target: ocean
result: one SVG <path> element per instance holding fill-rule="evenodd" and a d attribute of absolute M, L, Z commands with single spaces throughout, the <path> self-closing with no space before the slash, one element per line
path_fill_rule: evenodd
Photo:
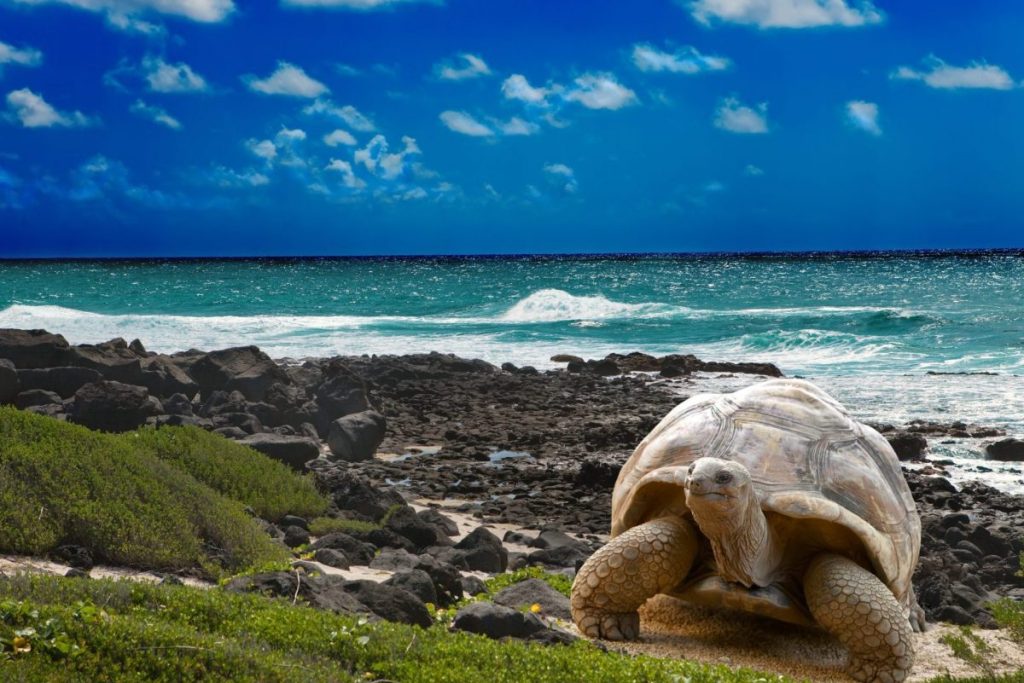
<path fill-rule="evenodd" d="M 76 343 L 139 338 L 148 349 L 165 352 L 256 344 L 276 358 L 437 351 L 545 369 L 556 352 L 597 358 L 611 352 L 692 353 L 706 360 L 775 362 L 788 376 L 801 376 L 820 383 L 863 420 L 898 424 L 914 419 L 972 422 L 1006 429 L 1011 435 L 1024 436 L 1024 254 L 1019 252 L 865 254 L 554 257 L 0 262 L 0 327 L 46 328 Z M 1003 489 L 1024 491 L 1020 467 L 980 462 L 982 442 L 933 443 L 933 452 L 956 462 L 954 478 L 977 475 Z M 750 378 L 707 379 L 715 388 L 738 386 Z"/>

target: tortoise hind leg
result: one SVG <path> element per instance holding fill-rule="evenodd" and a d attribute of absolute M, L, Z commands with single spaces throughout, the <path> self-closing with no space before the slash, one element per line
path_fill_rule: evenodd
<path fill-rule="evenodd" d="M 698 550 L 697 536 L 689 522 L 673 517 L 664 517 L 630 529 L 613 539 L 590 557 L 580 569 L 573 584 L 571 599 L 572 616 L 579 630 L 586 636 L 614 640 L 633 640 L 639 638 L 639 616 L 637 610 L 648 598 L 676 586 L 688 573 Z"/>
<path fill-rule="evenodd" d="M 846 646 L 851 654 L 847 672 L 858 681 L 873 683 L 895 683 L 905 680 L 913 664 L 913 647 L 911 626 L 901 606 L 892 593 L 876 576 L 845 557 L 832 554 L 822 554 L 813 559 L 804 577 L 804 591 L 808 607 L 816 620 Z"/>

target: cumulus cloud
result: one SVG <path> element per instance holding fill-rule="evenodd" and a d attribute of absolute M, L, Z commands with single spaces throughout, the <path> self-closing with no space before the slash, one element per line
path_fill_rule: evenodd
<path fill-rule="evenodd" d="M 691 75 L 706 72 L 727 70 L 731 65 L 731 61 L 727 58 L 719 56 L 702 54 L 696 48 L 688 46 L 671 53 L 659 50 L 649 44 L 638 44 L 633 47 L 632 59 L 635 66 L 642 71 L 651 72 L 667 72 Z"/>
<path fill-rule="evenodd" d="M 51 105 L 40 95 L 27 88 L 23 88 L 8 93 L 6 97 L 8 112 L 7 117 L 20 123 L 25 128 L 71 127 L 80 127 L 92 125 L 94 121 L 78 111 L 70 112 L 63 112 L 59 111 Z"/>
<path fill-rule="evenodd" d="M 795 29 L 831 26 L 858 27 L 882 22 L 885 16 L 868 0 L 859 0 L 854 8 L 845 0 L 697 0 L 688 4 L 691 13 L 698 22 L 708 25 L 716 21 L 755 26 L 762 29 L 775 28 L 790 28 Z"/>
<path fill-rule="evenodd" d="M 846 119 L 851 125 L 872 135 L 879 136 L 883 133 L 878 122 L 879 111 L 877 103 L 862 101 L 851 101 L 846 103 Z"/>
<path fill-rule="evenodd" d="M 513 117 L 506 121 L 495 121 L 495 126 L 500 133 L 505 136 L 528 136 L 539 132 L 540 128 L 537 124 L 524 120 L 518 117 Z"/>
<path fill-rule="evenodd" d="M 342 178 L 342 182 L 345 187 L 355 190 L 366 188 L 366 182 L 356 176 L 351 164 L 347 161 L 332 158 L 324 170 L 341 174 Z"/>
<path fill-rule="evenodd" d="M 612 73 L 588 73 L 574 79 L 574 85 L 564 94 L 565 100 L 577 102 L 590 109 L 602 109 L 615 110 L 638 103 L 637 96 L 632 90 L 620 84 Z"/>
<path fill-rule="evenodd" d="M 563 194 L 575 194 L 578 189 L 578 183 L 573 169 L 562 163 L 550 163 L 542 167 L 547 176 L 548 183 Z"/>
<path fill-rule="evenodd" d="M 490 75 L 491 71 L 485 61 L 477 55 L 463 53 L 459 55 L 460 65 L 454 65 L 450 63 L 441 63 L 435 66 L 435 72 L 438 78 L 445 80 L 460 81 Z"/>
<path fill-rule="evenodd" d="M 767 109 L 767 103 L 761 103 L 754 108 L 743 105 L 738 99 L 730 97 L 723 100 L 719 107 L 715 112 L 714 125 L 721 129 L 736 133 L 747 134 L 763 134 L 768 132 L 768 126 L 766 117 Z"/>
<path fill-rule="evenodd" d="M 270 181 L 269 176 L 251 169 L 247 169 L 243 171 L 238 171 L 222 166 L 215 166 L 206 176 L 207 180 L 218 187 L 229 189 L 260 187 L 268 185 Z"/>
<path fill-rule="evenodd" d="M 501 89 L 505 98 L 524 102 L 528 104 L 543 106 L 547 104 L 547 97 L 561 89 L 556 86 L 547 88 L 531 86 L 526 77 L 521 74 L 513 74 L 504 81 Z"/>
<path fill-rule="evenodd" d="M 984 89 L 1007 90 L 1014 88 L 1014 82 L 1010 75 L 1001 67 L 980 61 L 975 61 L 964 67 L 951 66 L 933 54 L 923 61 L 928 70 L 922 71 L 906 66 L 901 66 L 890 74 L 890 78 L 897 80 L 920 80 L 930 87 L 938 89 Z"/>
<path fill-rule="evenodd" d="M 167 127 L 173 130 L 179 130 L 183 127 L 180 122 L 169 114 L 162 108 L 154 105 L 150 105 L 141 100 L 135 100 L 130 109 L 131 112 L 149 119 L 156 123 Z"/>
<path fill-rule="evenodd" d="M 471 115 L 463 111 L 457 111 L 449 110 L 441 113 L 439 117 L 442 123 L 450 130 L 457 133 L 474 137 L 487 137 L 494 136 L 495 132 L 491 128 L 477 120 Z"/>
<path fill-rule="evenodd" d="M 149 56 L 145 58 L 142 63 L 144 77 L 151 91 L 163 93 L 180 93 L 203 92 L 209 89 L 207 82 L 188 65 L 184 63 L 168 63 L 161 58 Z"/>
<path fill-rule="evenodd" d="M 85 10 L 104 13 L 110 17 L 131 17 L 138 14 L 153 13 L 179 17 L 202 23 L 215 23 L 225 20 L 236 8 L 231 0 L 13 0 L 13 2 L 25 5 L 58 4 L 68 5 Z"/>
<path fill-rule="evenodd" d="M 141 35 L 149 37 L 163 37 L 166 33 L 166 29 L 161 25 L 141 19 L 136 16 L 118 13 L 108 13 L 106 17 L 107 21 L 107 25 L 116 30 L 124 33 Z"/>
<path fill-rule="evenodd" d="M 246 147 L 256 156 L 262 159 L 269 164 L 273 163 L 277 155 L 277 147 L 270 139 L 259 140 L 251 139 L 246 142 Z"/>
<path fill-rule="evenodd" d="M 321 114 L 339 119 L 352 129 L 361 132 L 371 132 L 377 129 L 372 120 L 371 120 L 352 105 L 347 105 L 340 107 L 336 106 L 329 100 L 318 100 L 303 109 L 304 113 L 308 115 Z"/>
<path fill-rule="evenodd" d="M 329 92 L 327 86 L 307 75 L 303 69 L 287 62 L 279 61 L 276 70 L 268 77 L 261 79 L 251 75 L 244 76 L 243 80 L 252 91 L 267 95 L 278 95 L 313 99 Z"/>
<path fill-rule="evenodd" d="M 0 40 L 0 69 L 7 64 L 29 67 L 37 67 L 42 63 L 43 57 L 42 52 L 37 49 L 29 47 L 18 48 Z"/>
<path fill-rule="evenodd" d="M 330 147 L 336 147 L 340 145 L 350 146 L 354 146 L 358 144 L 357 141 L 353 135 L 347 131 L 342 129 L 337 129 L 323 137 L 323 140 L 326 145 Z"/>
<path fill-rule="evenodd" d="M 412 155 L 417 155 L 421 152 L 414 138 L 407 136 L 402 137 L 403 149 L 399 152 L 391 153 L 386 137 L 378 134 L 363 148 L 356 151 L 353 156 L 354 162 L 365 167 L 368 172 L 385 180 L 394 180 L 404 174 L 408 167 L 407 158 Z"/>
<path fill-rule="evenodd" d="M 282 0 L 283 5 L 297 7 L 320 8 L 361 11 L 373 11 L 389 9 L 402 5 L 418 3 L 429 4 L 442 4 L 442 0 Z"/>
<path fill-rule="evenodd" d="M 756 177 L 764 175 L 764 171 L 759 167 L 753 164 L 747 164 L 744 170 L 744 174 L 752 177 Z"/>

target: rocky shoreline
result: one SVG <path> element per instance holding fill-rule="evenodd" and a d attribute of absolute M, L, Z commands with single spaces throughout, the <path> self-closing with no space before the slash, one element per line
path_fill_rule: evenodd
<path fill-rule="evenodd" d="M 567 368 L 544 372 L 433 353 L 404 356 L 366 356 L 277 362 L 255 347 L 163 355 L 147 352 L 139 341 L 116 340 L 96 345 L 70 345 L 63 337 L 43 331 L 0 330 L 0 403 L 108 431 L 122 431 L 144 425 L 194 425 L 245 443 L 299 470 L 310 469 L 335 502 L 335 516 L 371 523 L 387 517 L 382 529 L 318 539 L 313 550 L 334 563 L 388 562 L 405 572 L 426 573 L 441 605 L 467 584 L 448 569 L 489 571 L 535 565 L 569 573 L 601 542 L 608 527 L 611 491 L 619 469 L 637 443 L 686 395 L 700 391 L 699 373 L 747 373 L 752 381 L 782 374 L 771 364 L 705 362 L 690 356 L 612 355 L 600 360 L 556 356 Z M 929 620 L 995 625 L 984 604 L 997 596 L 1024 599 L 1024 579 L 1016 575 L 1019 555 L 1024 549 L 1024 499 L 975 482 L 957 489 L 934 468 L 905 474 L 921 512 L 924 534 L 921 559 L 913 582 Z M 1013 458 L 1021 442 L 982 425 L 913 423 L 901 426 L 877 425 L 903 460 L 923 457 L 929 438 L 963 435 L 991 437 L 991 457 Z M 449 541 L 443 514 L 413 511 L 407 500 L 436 500 L 487 523 L 511 523 L 540 532 L 533 537 L 500 539 L 482 531 L 461 547 Z M 269 530 L 290 543 L 304 540 L 302 524 Z M 375 589 L 361 585 L 357 601 L 375 601 Z M 508 552 L 505 544 L 540 543 L 525 552 Z"/>

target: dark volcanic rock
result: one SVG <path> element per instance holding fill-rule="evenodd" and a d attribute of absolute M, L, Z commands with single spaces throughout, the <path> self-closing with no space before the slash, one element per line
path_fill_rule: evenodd
<path fill-rule="evenodd" d="M 337 612 L 357 614 L 372 614 L 371 609 L 359 601 L 357 597 L 345 588 L 342 581 L 327 577 L 303 575 L 300 570 L 290 572 L 272 572 L 239 577 L 231 580 L 223 588 L 228 591 L 242 593 L 256 593 L 270 597 L 281 597 L 290 600 L 298 598 L 317 608 Z"/>
<path fill-rule="evenodd" d="M 436 605 L 438 601 L 436 590 L 432 578 L 424 571 L 417 568 L 398 572 L 384 582 L 384 585 L 392 586 L 403 589 L 414 595 L 423 602 Z"/>
<path fill-rule="evenodd" d="M 304 471 L 305 463 L 318 457 L 320 453 L 318 443 L 306 437 L 290 436 L 283 436 L 271 433 L 259 433 L 248 436 L 239 442 L 254 449 L 273 459 L 281 462 L 298 471 Z"/>
<path fill-rule="evenodd" d="M 62 402 L 60 396 L 53 392 L 40 389 L 30 389 L 19 393 L 14 400 L 14 405 L 20 409 L 26 409 L 35 406 L 42 406 L 54 404 L 60 405 Z"/>
<path fill-rule="evenodd" d="M 359 540 L 345 533 L 335 532 L 319 537 L 311 546 L 312 550 L 330 549 L 342 552 L 353 565 L 368 565 L 374 558 L 376 550 L 372 545 Z"/>
<path fill-rule="evenodd" d="M 886 438 L 898 457 L 901 461 L 922 459 L 928 446 L 926 438 L 919 433 L 903 431 L 899 431 L 886 435 Z"/>
<path fill-rule="evenodd" d="M 534 604 L 539 604 L 544 615 L 551 616 L 567 620 L 571 619 L 569 598 L 554 589 L 545 581 L 538 579 L 528 579 L 512 585 L 500 591 L 493 596 L 493 601 L 498 604 L 517 609 L 528 608 Z"/>
<path fill-rule="evenodd" d="M 20 391 L 20 383 L 18 378 L 18 374 L 12 361 L 4 358 L 0 358 L 0 405 L 12 403 L 17 395 Z"/>
<path fill-rule="evenodd" d="M 104 379 L 130 384 L 140 384 L 142 369 L 140 358 L 129 349 L 123 339 L 117 339 L 99 344 L 83 344 L 72 347 L 67 365 L 71 365 L 96 370 L 102 375 Z"/>
<path fill-rule="evenodd" d="M 1024 461 L 1024 440 L 1013 438 L 1008 438 L 988 445 L 986 448 L 986 454 L 989 459 L 1001 461 Z"/>
<path fill-rule="evenodd" d="M 349 581 L 342 584 L 342 589 L 368 607 L 378 616 L 386 620 L 416 625 L 426 628 L 434 623 L 422 600 L 405 589 L 392 585 L 381 584 L 367 580 Z"/>
<path fill-rule="evenodd" d="M 112 432 L 128 431 L 146 423 L 147 418 L 159 414 L 162 409 L 158 400 L 150 396 L 148 391 L 143 387 L 123 384 L 115 381 L 102 381 L 85 385 L 76 392 L 69 413 L 69 420 L 93 429 Z"/>
<path fill-rule="evenodd" d="M 103 376 L 96 370 L 78 367 L 55 367 L 42 369 L 23 369 L 18 371 L 18 378 L 22 391 L 35 389 L 53 392 L 59 395 L 62 399 L 72 397 L 83 385 L 103 380 Z"/>
<path fill-rule="evenodd" d="M 330 548 L 322 548 L 315 551 L 313 559 L 317 562 L 332 567 L 342 569 L 348 569 L 351 565 L 349 559 L 342 551 Z"/>
<path fill-rule="evenodd" d="M 320 488 L 330 494 L 334 503 L 339 510 L 356 512 L 373 521 L 379 521 L 389 509 L 396 505 L 403 506 L 405 502 L 401 495 L 392 489 L 381 489 L 371 484 L 368 480 L 349 470 L 346 466 L 339 464 L 331 464 L 326 467 L 314 467 L 315 476 Z"/>
<path fill-rule="evenodd" d="M 436 529 L 446 536 L 457 536 L 459 533 L 458 525 L 451 519 L 433 508 L 428 508 L 417 513 L 422 520 Z"/>
<path fill-rule="evenodd" d="M 505 571 L 508 565 L 508 553 L 498 537 L 485 527 L 478 527 L 455 545 L 455 550 L 463 551 L 463 558 L 469 569 L 494 573 L 500 573 Z"/>
<path fill-rule="evenodd" d="M 310 539 L 310 535 L 308 531 L 302 527 L 295 525 L 285 527 L 283 542 L 290 548 L 295 548 L 309 543 Z"/>
<path fill-rule="evenodd" d="M 327 441 L 334 457 L 350 462 L 366 460 L 372 458 L 384 437 L 386 424 L 384 416 L 375 411 L 369 410 L 339 418 L 331 423 Z"/>
<path fill-rule="evenodd" d="M 67 365 L 67 361 L 70 355 L 70 346 L 64 337 L 41 330 L 0 329 L 0 358 L 8 359 L 19 369 L 43 368 Z"/>
<path fill-rule="evenodd" d="M 94 566 L 93 557 L 89 550 L 81 546 L 70 544 L 58 546 L 53 552 L 54 558 L 75 568 L 88 570 Z"/>
<path fill-rule="evenodd" d="M 534 614 L 521 612 L 498 604 L 482 601 L 469 605 L 459 610 L 455 616 L 452 625 L 452 630 L 460 630 L 485 635 L 493 639 L 512 638 L 543 642 L 549 644 L 567 644 L 576 639 L 567 633 L 549 628 Z"/>
<path fill-rule="evenodd" d="M 271 385 L 277 382 L 289 383 L 288 376 L 269 356 L 254 346 L 245 346 L 210 352 L 193 363 L 187 372 L 197 383 L 204 398 L 215 390 L 240 391 L 248 401 L 262 401 Z"/>

